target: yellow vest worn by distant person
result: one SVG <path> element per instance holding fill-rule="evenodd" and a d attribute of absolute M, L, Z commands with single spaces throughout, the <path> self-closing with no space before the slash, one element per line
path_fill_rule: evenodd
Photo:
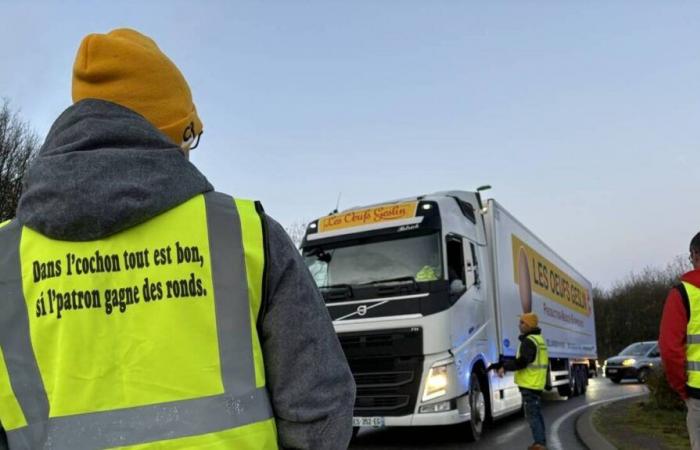
<path fill-rule="evenodd" d="M 277 449 L 277 437 L 274 419 L 266 388 L 262 354 L 256 328 L 263 287 L 264 251 L 262 220 L 255 203 L 211 192 L 196 197 L 140 225 L 97 241 L 75 242 L 52 240 L 12 220 L 0 227 L 0 421 L 7 434 L 10 449 L 91 449 L 114 448 L 139 449 Z"/>
<path fill-rule="evenodd" d="M 686 357 L 687 385 L 692 388 L 700 389 L 700 289 L 689 282 L 682 282 L 687 294 L 689 304 L 690 314 L 687 326 L 686 351 Z"/>
<path fill-rule="evenodd" d="M 536 334 L 532 334 L 525 337 L 530 340 L 536 345 L 537 351 L 535 360 L 523 369 L 516 371 L 514 379 L 516 384 L 521 387 L 534 390 L 541 390 L 545 389 L 548 364 L 548 350 L 542 335 Z M 516 354 L 516 358 L 520 356 L 520 351 L 521 343 Z"/>

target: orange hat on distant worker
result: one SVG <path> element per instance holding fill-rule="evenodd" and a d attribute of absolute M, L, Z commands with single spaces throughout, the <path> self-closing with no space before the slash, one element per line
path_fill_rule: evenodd
<path fill-rule="evenodd" d="M 534 328 L 538 326 L 538 316 L 534 313 L 525 313 L 520 316 L 520 320 L 521 320 L 531 328 Z"/>
<path fill-rule="evenodd" d="M 202 131 L 203 125 L 197 114 L 189 86 L 182 74 L 175 65 L 158 47 L 152 39 L 132 29 L 117 29 L 105 34 L 90 34 L 82 40 L 73 68 L 72 95 L 74 103 L 87 98 L 107 100 L 124 106 L 140 114 L 182 148 L 189 148 Z"/>

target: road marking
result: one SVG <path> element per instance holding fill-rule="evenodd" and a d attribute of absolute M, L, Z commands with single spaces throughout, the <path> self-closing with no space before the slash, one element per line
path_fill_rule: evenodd
<path fill-rule="evenodd" d="M 597 401 L 583 405 L 572 410 L 557 419 L 552 425 L 550 433 L 548 449 L 557 450 L 564 450 L 560 439 L 559 438 L 559 429 L 565 420 L 574 414 L 585 409 L 604 403 L 640 396 L 647 394 L 647 392 L 630 394 Z"/>

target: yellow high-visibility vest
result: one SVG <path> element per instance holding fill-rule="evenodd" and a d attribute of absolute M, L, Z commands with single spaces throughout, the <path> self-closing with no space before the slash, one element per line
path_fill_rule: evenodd
<path fill-rule="evenodd" d="M 536 334 L 532 334 L 525 337 L 530 340 L 536 345 L 537 351 L 535 360 L 526 367 L 515 372 L 514 380 L 517 385 L 524 388 L 535 390 L 541 390 L 545 389 L 548 364 L 548 351 L 543 336 Z M 517 350 L 516 358 L 520 356 L 520 350 L 521 344 Z"/>
<path fill-rule="evenodd" d="M 255 203 L 212 192 L 198 196 L 135 227 L 99 240 L 82 242 L 55 241 L 12 220 L 0 227 L 0 419 L 11 449 L 95 449 L 110 448 L 143 449 L 277 449 L 277 436 L 274 418 L 265 385 L 263 357 L 256 327 L 262 297 L 265 257 L 262 219 Z"/>
<path fill-rule="evenodd" d="M 692 388 L 700 389 L 700 289 L 691 283 L 682 282 L 687 294 L 690 313 L 687 325 L 686 350 L 686 361 L 687 385 Z"/>

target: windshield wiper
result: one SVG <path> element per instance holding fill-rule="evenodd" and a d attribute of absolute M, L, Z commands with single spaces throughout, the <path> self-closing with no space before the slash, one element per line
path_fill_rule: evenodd
<path fill-rule="evenodd" d="M 364 283 L 361 284 L 364 285 L 371 285 L 387 283 L 398 282 L 406 281 L 415 284 L 416 282 L 415 278 L 412 276 L 402 276 L 404 277 L 399 277 L 380 280 L 372 281 Z"/>
<path fill-rule="evenodd" d="M 342 300 L 349 298 L 353 298 L 353 291 L 351 285 L 347 284 L 331 284 L 333 285 L 321 286 L 319 288 L 326 302 L 330 302 Z"/>
<path fill-rule="evenodd" d="M 346 284 L 342 283 L 340 284 L 336 284 L 321 286 L 317 287 L 320 289 L 330 289 L 343 288 L 352 289 L 352 287 L 350 284 Z"/>
<path fill-rule="evenodd" d="M 373 281 L 372 282 L 364 283 L 365 286 L 377 286 L 376 293 L 379 296 L 395 295 L 405 293 L 414 292 L 418 291 L 418 284 L 413 276 L 402 276 L 404 277 L 399 277 Z"/>

